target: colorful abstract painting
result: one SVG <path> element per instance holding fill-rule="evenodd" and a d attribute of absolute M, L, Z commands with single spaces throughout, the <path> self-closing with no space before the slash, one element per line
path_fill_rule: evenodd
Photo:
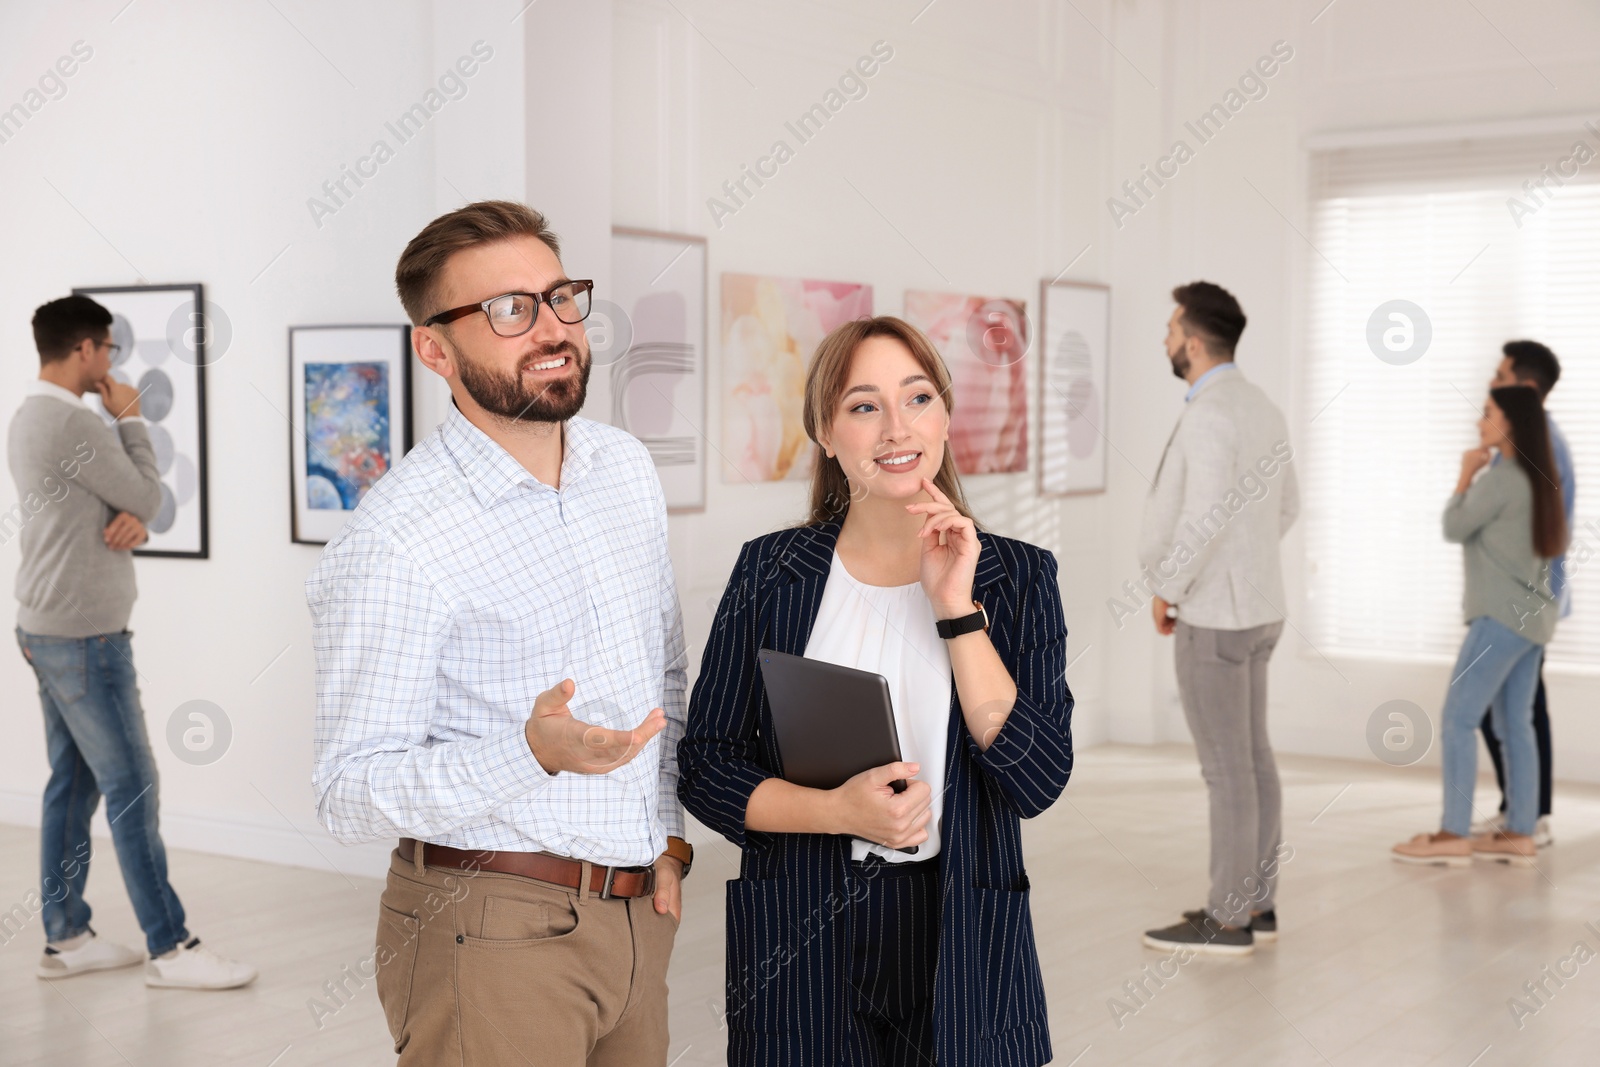
<path fill-rule="evenodd" d="M 389 364 L 372 362 L 306 363 L 305 367 L 305 431 L 307 439 L 306 476 L 307 505 L 314 509 L 354 510 L 367 490 L 391 467 Z"/>
<path fill-rule="evenodd" d="M 735 274 L 722 275 L 722 444 L 724 481 L 732 483 L 802 479 L 809 476 L 813 449 L 803 429 L 802 414 L 805 373 L 818 344 L 836 325 L 872 314 L 872 287 L 864 284 Z"/>
<path fill-rule="evenodd" d="M 944 358 L 952 378 L 953 408 L 949 447 L 962 475 L 1024 471 L 1028 464 L 1028 404 L 1025 360 L 1030 342 L 1024 301 L 909 290 L 905 295 L 905 318 L 926 334 Z"/>

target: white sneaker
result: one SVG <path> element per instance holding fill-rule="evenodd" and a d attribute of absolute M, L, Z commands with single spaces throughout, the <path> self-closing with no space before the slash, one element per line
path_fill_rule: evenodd
<path fill-rule="evenodd" d="M 100 938 L 90 930 L 87 938 L 75 947 L 68 949 L 60 949 L 47 945 L 36 968 L 36 975 L 43 979 L 55 979 L 89 972 L 127 967 L 141 962 L 145 957 L 144 953 Z"/>
<path fill-rule="evenodd" d="M 248 984 L 257 977 L 257 968 L 248 964 L 223 958 L 200 946 L 198 938 L 193 938 L 173 953 L 163 957 L 151 958 L 146 965 L 146 986 L 156 987 L 196 989 L 230 989 Z"/>
<path fill-rule="evenodd" d="M 1536 848 L 1543 848 L 1553 844 L 1553 833 L 1551 827 L 1551 816 L 1545 815 L 1539 818 L 1532 836 Z"/>
<path fill-rule="evenodd" d="M 1470 836 L 1476 836 L 1501 832 L 1506 829 L 1505 812 L 1498 812 L 1493 817 L 1481 820 L 1472 824 Z"/>

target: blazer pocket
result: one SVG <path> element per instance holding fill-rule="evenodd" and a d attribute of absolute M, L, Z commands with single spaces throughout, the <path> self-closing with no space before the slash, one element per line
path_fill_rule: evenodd
<path fill-rule="evenodd" d="M 988 1037 L 1044 1017 L 1044 993 L 1031 920 L 1030 890 L 1005 891 L 978 887 L 971 890 L 978 906 L 976 958 L 971 963 L 979 972 L 970 978 L 983 993 L 982 1001 L 971 1008 L 979 1014 L 980 1033 Z"/>
<path fill-rule="evenodd" d="M 813 909 L 793 897 L 801 884 L 791 879 L 730 880 L 726 887 L 726 985 L 725 1020 L 730 1030 L 749 1032 L 782 1032 L 791 1030 L 805 1017 L 810 983 L 820 980 L 822 947 L 829 942 L 822 924 L 841 919 L 827 908 Z M 806 916 L 808 928 L 795 929 L 787 916 Z"/>

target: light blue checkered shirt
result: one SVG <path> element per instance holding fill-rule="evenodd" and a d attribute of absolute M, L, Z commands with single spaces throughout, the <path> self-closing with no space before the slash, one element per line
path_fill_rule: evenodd
<path fill-rule="evenodd" d="M 684 728 L 687 654 L 667 539 L 664 497 L 645 446 L 620 430 L 580 418 L 568 420 L 560 491 L 543 484 L 452 406 L 448 419 L 370 489 L 343 531 L 327 546 L 305 586 L 313 618 L 317 695 L 313 780 L 321 822 L 342 842 L 404 837 L 465 849 L 546 851 L 608 865 L 647 865 L 664 851 L 667 835 L 683 836 L 676 753 Z M 603 775 L 547 774 L 532 756 L 523 733 L 535 696 L 570 676 L 576 684 L 571 710 L 581 721 L 617 729 L 633 728 L 656 706 L 664 708 L 669 726 L 630 762 Z"/>

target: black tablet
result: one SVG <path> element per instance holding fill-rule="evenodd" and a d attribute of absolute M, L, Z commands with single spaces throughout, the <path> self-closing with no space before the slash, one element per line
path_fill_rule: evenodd
<path fill-rule="evenodd" d="M 901 753 L 887 681 L 879 674 L 763 648 L 758 653 L 758 661 L 767 694 L 785 780 L 807 787 L 832 790 L 867 769 L 900 761 Z M 906 788 L 905 780 L 891 783 L 897 794 Z M 916 853 L 917 845 L 897 851 Z"/>

